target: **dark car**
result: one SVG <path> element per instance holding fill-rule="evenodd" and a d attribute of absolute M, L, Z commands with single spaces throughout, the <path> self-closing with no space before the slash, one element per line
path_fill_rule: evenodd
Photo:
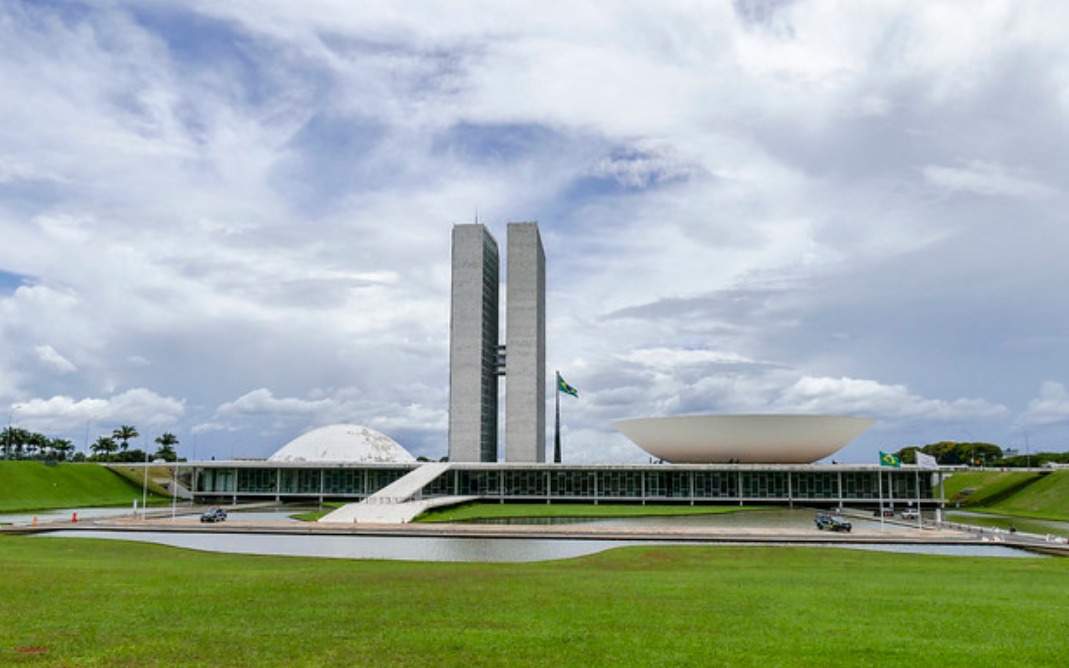
<path fill-rule="evenodd" d="M 227 520 L 227 513 L 223 508 L 217 507 L 211 507 L 200 516 L 200 522 L 209 522 L 213 523 Z"/>
<path fill-rule="evenodd" d="M 838 516 L 826 513 L 817 514 L 814 520 L 817 529 L 838 532 L 850 532 L 852 528 L 851 523 L 843 518 Z"/>

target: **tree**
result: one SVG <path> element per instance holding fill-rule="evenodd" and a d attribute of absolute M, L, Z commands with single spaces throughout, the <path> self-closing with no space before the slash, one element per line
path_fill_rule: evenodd
<path fill-rule="evenodd" d="M 964 442 L 942 441 L 935 443 L 928 444 L 922 447 L 908 446 L 899 450 L 896 454 L 901 457 L 902 463 L 915 463 L 915 453 L 919 451 L 935 457 L 939 465 L 955 465 L 964 464 L 972 466 L 979 466 L 986 462 L 991 464 L 1002 457 L 1002 449 L 998 446 L 993 444 L 980 442 Z"/>
<path fill-rule="evenodd" d="M 34 455 L 38 455 L 37 459 L 48 456 L 48 449 L 51 443 L 51 439 L 37 432 L 32 432 L 27 441 L 27 453 L 30 458 L 34 458 Z"/>
<path fill-rule="evenodd" d="M 119 447 L 114 438 L 107 436 L 101 436 L 89 447 L 94 455 L 99 458 L 108 456 L 117 451 Z"/>
<path fill-rule="evenodd" d="M 70 453 L 74 451 L 75 447 L 72 442 L 66 439 L 58 438 L 50 440 L 49 448 L 58 460 L 65 461 Z"/>
<path fill-rule="evenodd" d="M 129 439 L 138 438 L 140 435 L 134 426 L 127 425 L 123 425 L 113 431 L 112 437 L 116 440 L 121 442 L 120 448 L 124 451 L 128 450 L 129 445 Z"/>
<path fill-rule="evenodd" d="M 153 440 L 160 446 L 154 455 L 155 458 L 159 458 L 169 462 L 177 461 L 178 457 L 175 446 L 179 444 L 178 438 L 173 434 L 168 431 Z"/>
<path fill-rule="evenodd" d="M 24 449 L 31 439 L 32 433 L 25 429 L 16 427 L 6 427 L 0 435 L 2 438 L 4 457 L 8 459 L 21 459 Z"/>

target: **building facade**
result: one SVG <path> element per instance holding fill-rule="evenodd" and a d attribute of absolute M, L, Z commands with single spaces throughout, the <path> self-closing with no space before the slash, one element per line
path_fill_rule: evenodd
<path fill-rule="evenodd" d="M 546 342 L 545 257 L 537 223 L 509 223 L 508 229 L 507 279 L 506 292 L 505 453 L 507 462 L 534 463 L 545 461 L 545 395 L 546 389 L 545 372 Z"/>
<path fill-rule="evenodd" d="M 453 227 L 450 345 L 449 458 L 451 462 L 498 462 L 498 399 L 499 377 L 505 375 L 505 461 L 537 463 L 545 461 L 545 257 L 537 222 L 509 223 L 507 246 L 506 341 L 502 346 L 499 335 L 499 260 L 497 243 L 486 227 L 478 223 L 457 225 Z"/>
<path fill-rule="evenodd" d="M 483 502 L 669 504 L 696 505 L 774 505 L 814 507 L 941 507 L 943 471 L 861 465 L 589 465 L 450 463 L 446 472 L 425 485 L 416 498 L 475 496 Z M 190 487 L 196 499 L 203 502 L 292 501 L 327 499 L 360 501 L 412 472 L 420 464 L 380 464 L 257 462 L 198 462 L 177 464 L 182 481 Z"/>
<path fill-rule="evenodd" d="M 452 272 L 450 338 L 450 383 L 448 444 L 450 461 L 498 461 L 497 439 L 498 391 L 497 362 L 499 343 L 499 256 L 497 242 L 482 224 L 454 225 L 452 236 Z"/>

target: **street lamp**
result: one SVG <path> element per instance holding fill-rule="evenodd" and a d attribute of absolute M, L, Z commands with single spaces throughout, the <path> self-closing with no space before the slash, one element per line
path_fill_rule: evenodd
<path fill-rule="evenodd" d="M 1030 448 L 1028 431 L 1026 426 L 1020 422 L 1016 422 L 1013 426 L 1019 427 L 1023 434 L 1026 452 L 1026 468 L 1030 469 L 1031 465 Z"/>
<path fill-rule="evenodd" d="M 15 405 L 12 405 L 10 409 L 7 427 L 7 440 L 5 452 L 6 457 L 11 457 L 12 439 L 12 431 L 13 417 L 19 408 Z"/>
<path fill-rule="evenodd" d="M 6 439 L 5 457 L 10 456 L 11 448 L 12 426 L 12 420 L 15 409 L 13 406 L 9 412 L 9 416 L 7 424 Z"/>

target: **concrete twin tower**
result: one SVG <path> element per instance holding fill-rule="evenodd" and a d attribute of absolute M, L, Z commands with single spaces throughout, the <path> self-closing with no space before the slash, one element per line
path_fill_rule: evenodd
<path fill-rule="evenodd" d="M 507 260 L 505 342 L 502 346 L 499 335 L 499 308 L 500 262 L 497 242 L 483 224 L 454 225 L 452 240 L 452 285 L 450 343 L 449 458 L 453 462 L 498 462 L 498 392 L 500 376 L 505 376 L 505 453 L 507 462 L 545 462 L 545 426 L 545 257 L 537 223 L 509 223 L 507 227 Z"/>

